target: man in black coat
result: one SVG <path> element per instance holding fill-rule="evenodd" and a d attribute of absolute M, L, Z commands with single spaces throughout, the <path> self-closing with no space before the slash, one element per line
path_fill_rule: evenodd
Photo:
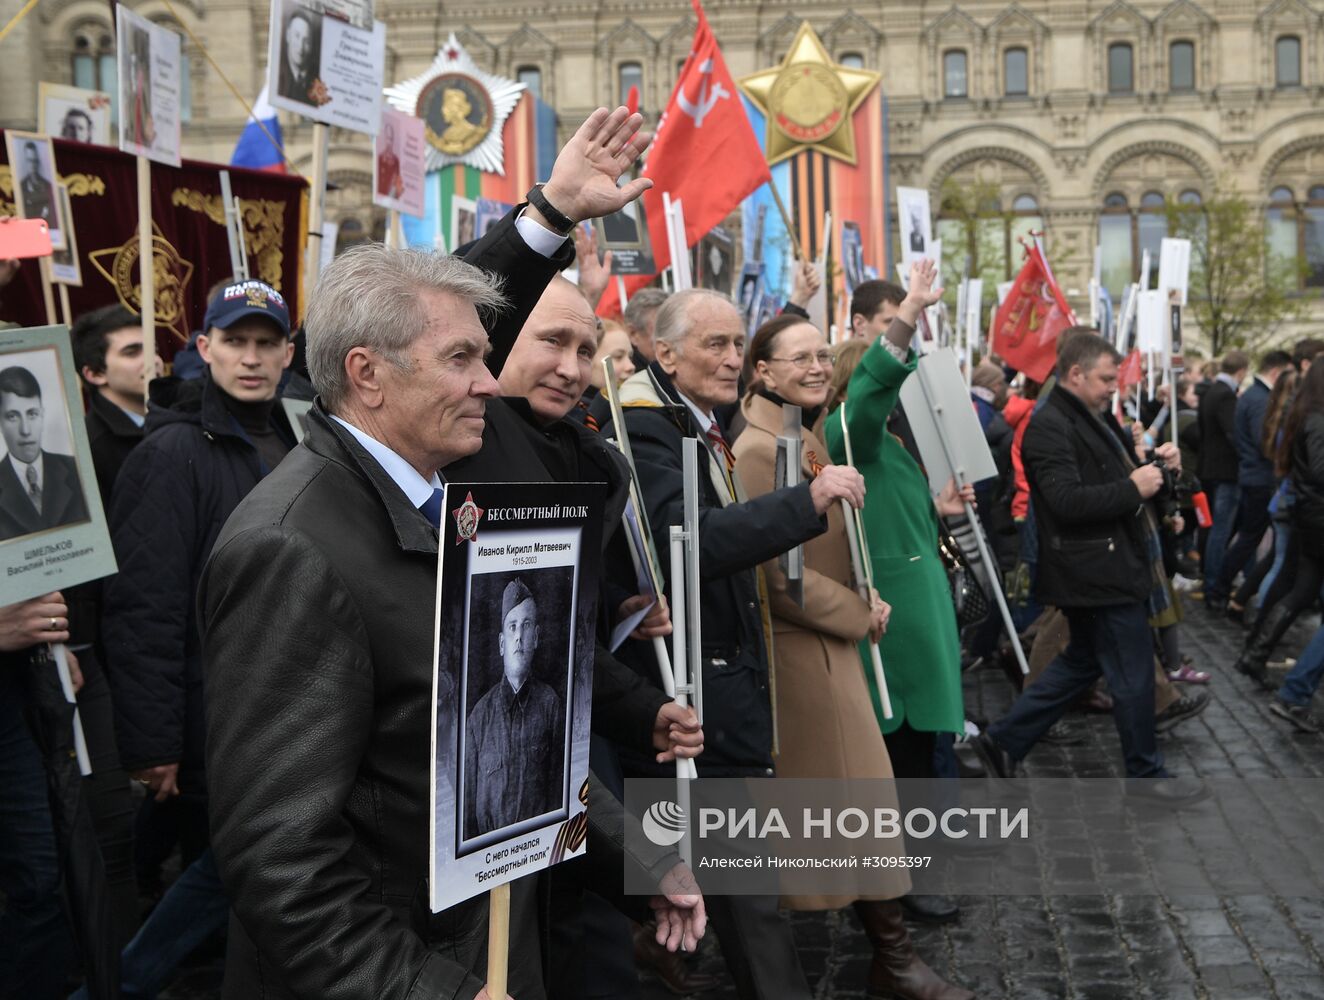
<path fill-rule="evenodd" d="M 699 777 L 773 776 L 772 721 L 769 694 L 769 635 L 758 572 L 758 565 L 826 531 L 825 512 L 843 498 L 857 506 L 863 502 L 863 480 L 853 468 L 829 466 L 811 482 L 747 500 L 733 471 L 734 461 L 714 411 L 736 401 L 745 340 L 743 318 L 725 295 L 693 288 L 671 296 L 658 312 L 655 330 L 656 360 L 621 386 L 624 415 L 657 551 L 669 551 L 669 528 L 683 519 L 683 439 L 696 436 L 700 443 L 699 514 L 705 750 L 698 762 Z M 789 928 L 772 896 L 709 897 L 708 909 L 739 996 L 797 998 L 810 995 Z M 622 754 L 628 775 L 658 777 L 666 772 L 643 755 Z M 647 677 L 656 676 L 651 649 L 636 643 L 622 654 Z M 623 432 L 609 423 L 603 430 L 609 437 Z"/>
<path fill-rule="evenodd" d="M 1235 415 L 1238 392 L 1249 370 L 1249 359 L 1244 352 L 1233 350 L 1223 357 L 1219 373 L 1201 399 L 1198 414 L 1200 438 L 1200 462 L 1198 477 L 1211 503 L 1213 524 L 1208 533 L 1203 552 L 1206 610 L 1220 615 L 1226 608 L 1226 593 L 1217 593 L 1218 582 L 1227 547 L 1232 535 L 1238 508 L 1238 455 L 1236 447 Z"/>
<path fill-rule="evenodd" d="M 438 470 L 481 447 L 487 406 L 499 389 L 483 361 L 489 339 L 478 319 L 480 309 L 518 330 L 555 265 L 530 248 L 495 264 L 517 305 L 504 312 L 493 279 L 452 258 L 365 245 L 339 257 L 324 274 L 306 318 L 309 370 L 320 396 L 301 447 L 241 505 L 219 538 L 199 596 L 208 670 L 208 746 L 214 811 L 213 844 L 234 907 L 224 996 L 355 998 L 487 998 L 481 977 L 487 899 L 478 897 L 435 916 L 427 914 L 429 759 L 437 534 Z M 615 185 L 649 139 L 624 108 L 592 115 L 558 158 L 544 198 L 573 222 L 594 217 L 637 197 L 649 182 Z M 534 910 L 526 879 L 512 885 L 511 991 L 523 1000 L 542 996 Z M 550 219 L 530 207 L 516 223 L 550 228 Z"/>
<path fill-rule="evenodd" d="M 1128 779 L 1164 779 L 1128 782 L 1128 790 L 1178 804 L 1204 796 L 1203 786 L 1169 776 L 1156 742 L 1153 653 L 1147 605 L 1156 587 L 1157 521 L 1149 501 L 1164 488 L 1164 473 L 1152 464 L 1136 466 L 1130 438 L 1104 409 L 1116 386 L 1119 356 L 1106 339 L 1090 331 L 1067 339 L 1057 359 L 1057 385 L 1026 431 L 1022 450 L 1040 537 L 1036 595 L 1042 604 L 1062 608 L 1070 624 L 1071 644 L 1015 702 L 1007 714 L 986 729 L 973 744 L 992 774 L 1009 777 L 1043 734 L 1103 675 L 1108 679 Z M 1158 449 L 1158 456 L 1171 470 L 1181 468 L 1176 447 L 1168 442 Z"/>
<path fill-rule="evenodd" d="M 39 382 L 27 368 L 11 365 L 0 372 L 0 429 L 8 452 L 0 465 L 0 541 L 88 520 L 89 514 L 73 457 L 47 451 L 42 447 L 45 407 Z"/>
<path fill-rule="evenodd" d="M 147 408 L 144 394 L 142 326 L 139 316 L 116 302 L 83 315 L 72 325 L 71 336 L 75 363 L 89 394 L 89 408 L 85 420 L 91 452 L 104 508 L 109 509 L 112 490 L 120 468 L 131 451 L 141 442 Z M 159 375 L 164 366 L 158 354 L 155 358 L 155 371 Z"/>

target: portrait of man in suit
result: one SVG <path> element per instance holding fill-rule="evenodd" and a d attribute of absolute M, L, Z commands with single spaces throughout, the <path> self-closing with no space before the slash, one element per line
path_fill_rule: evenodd
<path fill-rule="evenodd" d="M 43 168 L 41 152 L 36 142 L 29 140 L 23 144 L 22 176 L 20 183 L 20 195 L 24 209 L 27 218 L 41 218 L 53 229 L 58 229 L 57 218 L 55 214 L 54 189 Z"/>
<path fill-rule="evenodd" d="M 320 41 L 321 17 L 296 5 L 293 12 L 288 15 L 283 32 L 277 93 L 291 100 L 313 105 L 321 103 L 311 92 L 320 74 Z"/>
<path fill-rule="evenodd" d="M 89 515 L 74 457 L 46 451 L 42 446 L 45 411 L 41 384 L 28 368 L 15 365 L 0 370 L 0 426 L 7 452 L 0 464 L 0 541 L 88 520 Z"/>

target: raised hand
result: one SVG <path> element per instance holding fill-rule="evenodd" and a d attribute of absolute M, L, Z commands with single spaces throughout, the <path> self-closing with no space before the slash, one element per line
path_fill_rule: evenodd
<path fill-rule="evenodd" d="M 937 267 L 933 261 L 925 258 L 913 262 L 910 269 L 908 293 L 898 309 L 902 317 L 909 325 L 914 326 L 922 310 L 940 301 L 945 289 L 937 285 L 939 278 Z"/>
<path fill-rule="evenodd" d="M 574 237 L 579 287 L 592 308 L 596 308 L 611 279 L 611 268 L 612 258 L 611 251 L 606 251 L 601 261 L 598 260 L 596 234 L 591 226 L 586 232 L 583 226 L 576 226 Z"/>
<path fill-rule="evenodd" d="M 617 182 L 629 170 L 651 141 L 651 133 L 638 131 L 644 119 L 639 113 L 631 114 L 622 106 L 613 111 L 600 107 L 589 117 L 559 153 L 543 192 L 550 204 L 576 223 L 611 214 L 636 199 L 653 184 L 648 178 L 637 178 L 618 188 Z"/>

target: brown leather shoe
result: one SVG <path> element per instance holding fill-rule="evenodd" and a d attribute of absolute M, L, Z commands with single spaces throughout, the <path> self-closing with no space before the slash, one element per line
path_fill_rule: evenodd
<path fill-rule="evenodd" d="M 916 954 L 903 920 L 901 904 L 893 900 L 884 902 L 874 901 L 856 901 L 854 908 L 874 949 L 866 993 L 871 1000 L 975 1000 L 975 994 L 964 988 L 945 981 Z"/>
<path fill-rule="evenodd" d="M 679 952 L 670 952 L 655 940 L 656 926 L 651 923 L 635 926 L 633 937 L 635 963 L 638 968 L 652 972 L 667 990 L 678 996 L 707 992 L 715 989 L 722 983 L 717 977 L 692 970 L 689 966 L 690 955 Z"/>

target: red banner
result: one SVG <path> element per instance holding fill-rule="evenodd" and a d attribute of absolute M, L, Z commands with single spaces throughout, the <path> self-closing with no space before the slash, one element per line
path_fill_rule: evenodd
<path fill-rule="evenodd" d="M 1056 342 L 1060 333 L 1075 324 L 1075 318 L 1037 246 L 1029 249 L 1028 256 L 1006 299 L 997 311 L 993 328 L 991 349 L 1011 367 L 1024 372 L 1033 379 L 1042 383 L 1053 370 L 1056 359 Z"/>
<path fill-rule="evenodd" d="M 161 354 L 168 361 L 202 323 L 208 288 L 232 274 L 220 189 L 219 170 L 230 170 L 232 194 L 240 199 L 251 276 L 269 282 L 294 306 L 299 300 L 304 225 L 300 225 L 307 185 L 302 178 L 187 160 L 177 169 L 157 164 L 151 165 L 157 340 Z M 139 312 L 139 258 L 136 159 L 115 149 L 55 139 L 54 143 L 58 178 L 68 185 L 83 286 L 68 288 L 73 317 L 117 301 Z M 38 262 L 25 262 L 13 282 L 0 292 L 0 318 L 27 326 L 46 325 Z M 0 148 L 0 215 L 15 215 L 13 180 L 2 143 Z"/>

